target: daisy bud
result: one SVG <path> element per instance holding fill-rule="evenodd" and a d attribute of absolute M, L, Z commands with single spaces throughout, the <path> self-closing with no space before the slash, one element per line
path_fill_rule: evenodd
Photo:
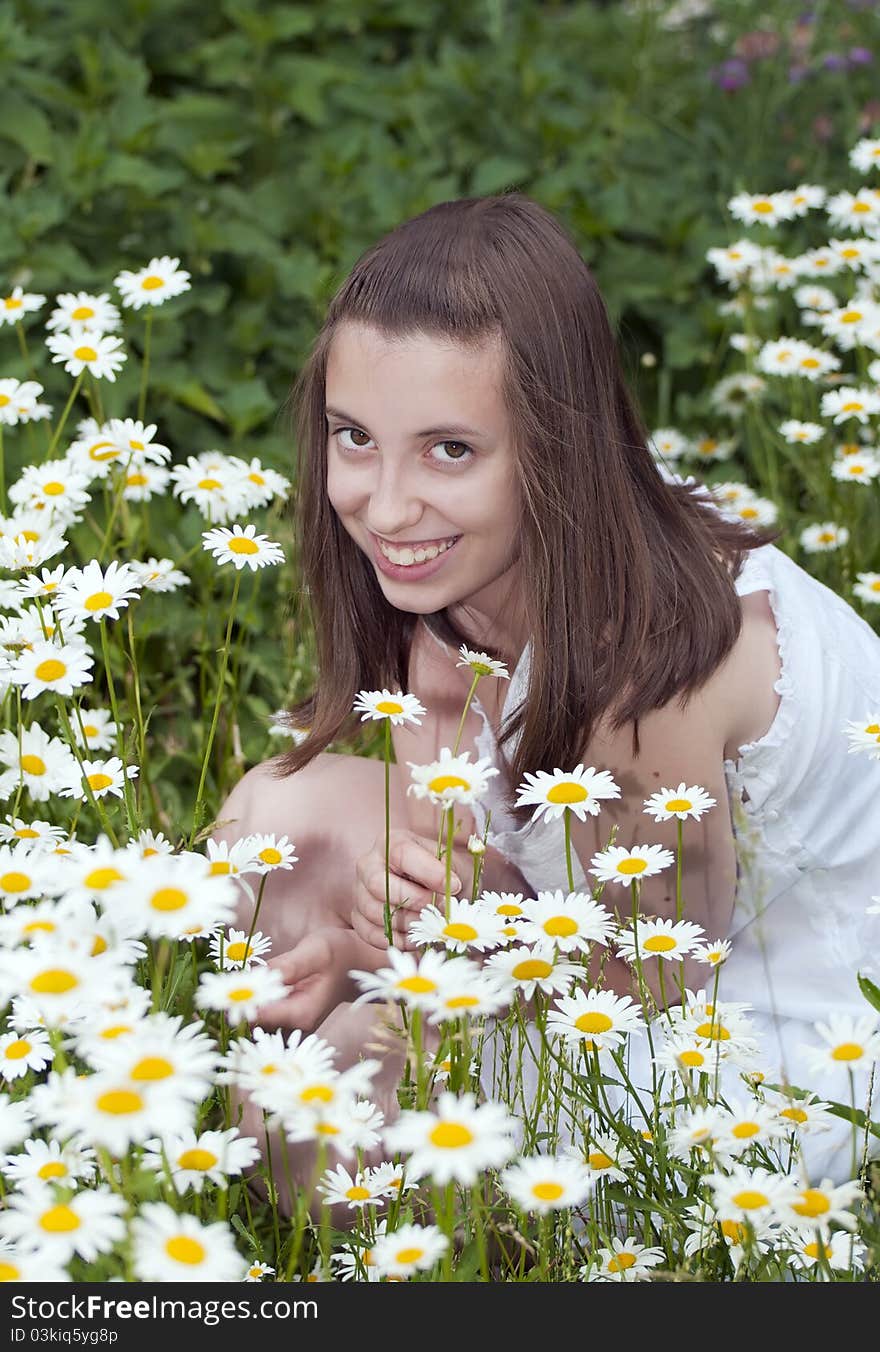
<path fill-rule="evenodd" d="M 468 851 L 473 855 L 481 855 L 485 853 L 486 846 L 481 837 L 475 834 L 471 834 L 468 839 L 467 846 Z"/>

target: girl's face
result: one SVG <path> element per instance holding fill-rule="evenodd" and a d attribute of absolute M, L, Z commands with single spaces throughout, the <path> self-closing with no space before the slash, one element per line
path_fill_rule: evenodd
<path fill-rule="evenodd" d="M 508 421 L 500 393 L 501 348 L 493 343 L 477 350 L 423 335 L 389 340 L 369 326 L 349 322 L 340 327 L 329 350 L 326 379 L 328 497 L 346 530 L 370 560 L 386 598 L 396 608 L 421 614 L 449 607 L 461 627 L 479 643 L 481 623 L 487 621 L 502 644 L 521 641 L 509 600 L 519 591 L 515 577 L 516 541 L 519 507 Z M 417 551 L 454 541 L 452 548 L 422 562 L 403 566 Z M 381 553 L 380 542 L 398 552 L 396 565 Z"/>

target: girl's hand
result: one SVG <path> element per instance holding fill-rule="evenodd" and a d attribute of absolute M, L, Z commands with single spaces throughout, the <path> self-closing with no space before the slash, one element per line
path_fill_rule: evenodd
<path fill-rule="evenodd" d="M 292 988 L 287 996 L 259 1007 L 256 1023 L 268 1031 L 297 1028 L 307 1032 L 313 1031 L 339 1004 L 352 1000 L 357 992 L 354 984 L 348 974 L 351 969 L 361 969 L 371 963 L 374 951 L 361 943 L 350 928 L 334 926 L 313 930 L 291 949 L 272 958 L 268 965 L 278 969 L 287 985 Z"/>
<path fill-rule="evenodd" d="M 404 828 L 392 828 L 389 834 L 389 897 L 395 946 L 412 949 L 414 945 L 406 939 L 407 929 L 424 907 L 432 903 L 443 908 L 446 884 L 446 858 L 437 859 L 436 841 Z M 363 941 L 385 952 L 388 946 L 384 925 L 385 899 L 385 840 L 383 834 L 357 862 L 355 894 L 351 914 L 352 927 Z M 451 896 L 458 896 L 469 891 L 473 873 L 473 861 L 465 846 L 453 845 Z"/>

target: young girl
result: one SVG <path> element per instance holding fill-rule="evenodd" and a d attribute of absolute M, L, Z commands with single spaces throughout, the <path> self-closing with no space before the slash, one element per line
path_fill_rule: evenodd
<path fill-rule="evenodd" d="M 445 863 L 436 858 L 441 809 L 407 792 L 410 769 L 453 747 L 473 672 L 458 663 L 460 644 L 506 663 L 511 679 L 484 677 L 464 723 L 458 751 L 489 757 L 501 770 L 483 803 L 456 812 L 455 893 L 472 877 L 465 841 L 492 816 L 481 887 L 530 894 L 569 886 L 561 819 L 531 823 L 533 809 L 513 803 L 526 772 L 588 766 L 610 771 L 622 795 L 572 827 L 574 888 L 590 890 L 589 863 L 617 825 L 616 844 L 677 846 L 677 820 L 656 823 L 642 811 L 645 798 L 663 788 L 700 785 L 717 803 L 698 820 L 685 822 L 682 890 L 687 918 L 733 946 L 719 983 L 723 1000 L 746 1002 L 779 1081 L 812 1088 L 817 1078 L 804 1061 L 803 1044 L 818 1044 L 814 1021 L 871 1014 L 855 976 L 872 972 L 871 896 L 880 889 L 880 766 L 866 755 L 849 756 L 845 725 L 880 708 L 880 638 L 846 603 L 772 544 L 778 535 L 725 519 L 703 490 L 660 471 L 623 380 L 606 311 L 592 276 L 559 222 L 532 200 L 515 193 L 442 203 L 401 225 L 363 255 L 335 297 L 294 391 L 299 459 L 296 530 L 300 566 L 314 621 L 318 669 L 314 695 L 291 710 L 292 724 L 311 729 L 305 741 L 244 775 L 218 813 L 217 841 L 273 830 L 293 838 L 299 859 L 292 871 L 270 874 L 259 918 L 291 994 L 260 1012 L 262 1026 L 316 1030 L 340 1048 L 342 1066 L 376 1041 L 375 1008 L 350 1005 L 358 991 L 347 972 L 385 966 L 385 773 L 383 761 L 325 751 L 357 718 L 351 707 L 359 690 L 410 690 L 428 708 L 421 725 L 394 727 L 390 801 L 392 831 L 390 897 L 399 947 L 410 921 L 445 886 Z M 867 1074 L 831 1057 L 818 1089 L 823 1097 L 866 1106 Z M 826 1134 L 809 1167 L 849 1177 L 849 1125 Z M 641 912 L 675 919 L 674 868 L 642 883 Z M 633 993 L 631 966 L 612 956 L 602 971 L 606 989 Z M 400 1060 L 387 1056 L 378 1093 L 392 1116 Z M 705 986 L 707 968 L 684 960 L 688 989 Z"/>

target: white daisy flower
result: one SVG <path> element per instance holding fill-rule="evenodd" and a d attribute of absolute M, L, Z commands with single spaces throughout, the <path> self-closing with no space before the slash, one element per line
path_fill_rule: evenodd
<path fill-rule="evenodd" d="M 0 327 L 16 324 L 22 320 L 25 314 L 35 312 L 40 309 L 47 299 L 45 295 L 34 293 L 25 293 L 21 286 L 17 286 L 8 294 L 0 297 Z"/>
<path fill-rule="evenodd" d="M 13 817 L 11 822 L 0 822 L 0 841 L 20 844 L 28 848 L 51 851 L 55 845 L 67 837 L 64 828 L 39 819 L 27 821 L 18 817 Z"/>
<path fill-rule="evenodd" d="M 751 1169 L 741 1164 L 734 1164 L 728 1173 L 715 1172 L 705 1175 L 702 1181 L 713 1193 L 713 1203 L 720 1219 L 761 1223 L 775 1219 L 790 1224 L 793 1216 L 791 1205 L 798 1195 L 796 1181 L 789 1176 L 770 1171 L 762 1167 Z"/>
<path fill-rule="evenodd" d="M 845 1013 L 831 1013 L 826 1021 L 816 1022 L 813 1026 L 821 1041 L 819 1045 L 805 1044 L 801 1047 L 810 1064 L 810 1069 L 817 1074 L 824 1070 L 844 1068 L 848 1070 L 859 1068 L 870 1068 L 872 1062 L 880 1057 L 880 1025 L 875 1015 L 870 1013 L 856 1016 Z"/>
<path fill-rule="evenodd" d="M 727 206 L 734 218 L 747 224 L 760 223 L 774 228 L 782 221 L 793 219 L 795 212 L 790 193 L 777 192 L 768 194 L 758 194 L 740 193 L 729 199 Z"/>
<path fill-rule="evenodd" d="M 705 963 L 714 968 L 722 965 L 730 955 L 732 948 L 731 942 L 726 939 L 716 939 L 695 947 L 692 951 L 692 957 L 696 960 Z"/>
<path fill-rule="evenodd" d="M 690 448 L 690 454 L 692 458 L 698 461 L 709 463 L 724 461 L 732 457 L 736 448 L 736 442 L 732 439 L 720 439 L 705 433 L 699 433 L 694 439 Z"/>
<path fill-rule="evenodd" d="M 96 1170 L 96 1152 L 88 1146 L 76 1146 L 71 1143 L 61 1144 L 54 1140 L 46 1141 L 35 1137 L 24 1141 L 22 1151 L 6 1155 L 2 1167 L 3 1173 L 13 1184 L 26 1185 L 32 1182 L 66 1184 L 71 1181 L 82 1180 L 87 1182 L 94 1178 Z"/>
<path fill-rule="evenodd" d="M 291 488 L 291 482 L 275 470 L 264 466 L 256 456 L 247 462 L 236 456 L 229 456 L 228 461 L 233 470 L 238 472 L 248 509 L 267 506 L 274 497 L 286 498 Z"/>
<path fill-rule="evenodd" d="M 803 421 L 795 419 L 788 419 L 779 425 L 779 431 L 784 440 L 790 444 L 801 444 L 808 445 L 817 443 L 825 434 L 825 430 L 821 425 L 807 421 Z"/>
<path fill-rule="evenodd" d="M 149 465 L 142 465 L 128 470 L 125 475 L 125 486 L 122 497 L 129 502 L 146 502 L 164 494 L 170 478 L 170 471 Z"/>
<path fill-rule="evenodd" d="M 51 866 L 46 865 L 46 850 L 34 850 L 26 844 L 16 844 L 11 847 L 6 845 L 0 846 L 0 898 L 8 910 L 22 901 L 43 895 L 45 891 L 50 890 Z"/>
<path fill-rule="evenodd" d="M 54 602 L 63 620 L 70 616 L 79 619 L 101 620 L 106 618 L 119 619 L 119 607 L 127 606 L 130 599 L 138 597 L 140 593 L 136 576 L 127 564 L 112 561 L 104 571 L 97 560 L 92 560 L 83 568 L 71 568 L 58 588 Z"/>
<path fill-rule="evenodd" d="M 600 1050 L 619 1045 L 632 1033 L 643 1029 L 644 1021 L 640 1008 L 630 996 L 616 996 L 611 992 L 597 988 L 592 990 L 579 989 L 571 995 L 559 998 L 547 1016 L 548 1031 L 563 1037 L 567 1041 L 580 1044 L 588 1050 Z"/>
<path fill-rule="evenodd" d="M 18 732 L 8 730 L 0 733 L 0 763 L 8 767 L 0 776 L 0 797 L 5 798 L 16 791 L 20 780 L 34 801 L 46 801 L 52 793 L 59 792 L 69 781 L 71 774 L 77 772 L 77 764 L 68 746 L 59 738 L 50 737 L 37 722 L 33 722 L 26 728 L 20 727 Z M 19 750 L 19 735 L 22 744 Z"/>
<path fill-rule="evenodd" d="M 800 1187 L 790 1205 L 797 1218 L 797 1229 L 813 1232 L 818 1228 L 825 1235 L 832 1224 L 841 1226 L 850 1232 L 857 1228 L 857 1219 L 851 1209 L 864 1200 L 864 1190 L 860 1180 L 851 1180 L 836 1185 L 826 1176 L 820 1183 Z"/>
<path fill-rule="evenodd" d="M 773 1100 L 782 1126 L 788 1131 L 793 1131 L 798 1137 L 824 1131 L 835 1124 L 835 1115 L 829 1111 L 832 1105 L 828 1102 L 821 1100 L 813 1091 L 800 1096 L 788 1095 L 780 1089 L 778 1097 Z"/>
<path fill-rule="evenodd" d="M 358 692 L 353 705 L 353 712 L 361 713 L 361 721 L 388 719 L 394 727 L 410 723 L 419 725 L 427 711 L 414 695 L 400 692 L 393 693 L 384 688 L 380 690 Z"/>
<path fill-rule="evenodd" d="M 510 995 L 493 977 L 492 973 L 462 958 L 452 962 L 447 962 L 441 971 L 439 989 L 427 1016 L 429 1024 L 436 1025 L 448 1020 L 456 1020 L 465 1017 L 475 1020 L 493 1016 L 510 1003 Z"/>
<path fill-rule="evenodd" d="M 49 405 L 39 403 L 39 397 L 44 391 L 44 387 L 36 381 L 20 381 L 14 378 L 2 378 L 0 382 L 0 425 L 12 426 L 37 420 L 51 415 L 52 411 Z"/>
<path fill-rule="evenodd" d="M 35 1115 L 35 1106 L 32 1093 L 28 1098 L 11 1099 L 6 1093 L 0 1093 L 0 1151 L 5 1152 L 11 1147 L 20 1145 L 31 1133 L 32 1125 Z"/>
<path fill-rule="evenodd" d="M 422 765 L 407 761 L 413 781 L 407 788 L 407 795 L 413 793 L 419 798 L 428 798 L 432 802 L 446 808 L 454 804 L 470 804 L 484 796 L 487 791 L 489 777 L 499 774 L 499 769 L 491 765 L 488 757 L 479 757 L 474 763 L 470 764 L 470 751 L 453 755 L 448 746 L 442 746 L 438 760 Z"/>
<path fill-rule="evenodd" d="M 863 454 L 851 454 L 833 462 L 831 468 L 832 477 L 840 482 L 871 483 L 880 475 L 880 460 L 870 453 L 866 448 Z"/>
<path fill-rule="evenodd" d="M 209 947 L 209 956 L 222 970 L 239 969 L 249 969 L 252 965 L 265 966 L 265 959 L 262 955 L 271 952 L 272 940 L 257 930 L 248 939 L 248 933 L 243 930 L 230 929 L 226 935 L 214 934 L 211 939 Z"/>
<path fill-rule="evenodd" d="M 837 299 L 833 292 L 827 288 L 818 285 L 808 284 L 798 288 L 794 293 L 794 300 L 799 308 L 822 312 L 834 309 L 837 305 Z"/>
<path fill-rule="evenodd" d="M 188 456 L 185 465 L 174 465 L 170 472 L 174 484 L 173 495 L 184 503 L 193 501 L 204 517 L 215 524 L 221 524 L 245 512 L 249 496 L 242 484 L 242 477 L 226 457 L 213 450 L 197 457 Z"/>
<path fill-rule="evenodd" d="M 255 1138 L 241 1136 L 237 1127 L 224 1130 L 211 1130 L 200 1133 L 190 1130 L 161 1140 L 157 1138 L 147 1142 L 144 1163 L 153 1167 L 157 1174 L 162 1174 L 166 1158 L 176 1192 L 182 1193 L 191 1188 L 199 1194 L 207 1180 L 219 1187 L 227 1187 L 229 1178 L 240 1174 L 259 1159 L 260 1152 Z"/>
<path fill-rule="evenodd" d="M 517 807 L 529 804 L 537 804 L 532 820 L 539 820 L 543 814 L 545 821 L 563 816 L 565 809 L 569 809 L 583 822 L 588 814 L 596 817 L 600 810 L 601 800 L 620 798 L 620 788 L 608 771 L 598 771 L 592 766 L 585 769 L 583 763 L 579 763 L 572 772 L 567 773 L 556 767 L 551 774 L 540 770 L 535 774 L 525 773 L 525 782 L 518 787 Z"/>
<path fill-rule="evenodd" d="M 414 1272 L 430 1271 L 443 1256 L 449 1246 L 449 1240 L 437 1226 L 429 1225 L 404 1224 L 397 1226 L 395 1230 L 378 1237 L 372 1245 L 372 1257 L 375 1268 L 380 1277 L 405 1279 Z"/>
<path fill-rule="evenodd" d="M 785 376 L 796 373 L 801 348 L 805 346 L 800 340 L 783 337 L 772 341 L 765 342 L 758 353 L 755 364 L 759 370 L 768 374 Z"/>
<path fill-rule="evenodd" d="M 686 787 L 683 780 L 676 789 L 663 788 L 644 800 L 643 812 L 654 816 L 655 822 L 665 821 L 674 817 L 682 821 L 691 816 L 694 820 L 699 820 L 703 813 L 716 804 L 716 800 L 710 797 L 701 786 Z"/>
<path fill-rule="evenodd" d="M 848 755 L 856 752 L 866 752 L 871 759 L 880 759 L 880 711 L 876 714 L 872 713 L 863 721 L 847 720 L 844 729 L 850 744 L 848 750 Z"/>
<path fill-rule="evenodd" d="M 485 968 L 495 976 L 503 988 L 519 992 L 524 1000 L 531 1000 L 537 988 L 547 994 L 566 994 L 576 977 L 582 974 L 582 968 L 559 957 L 553 944 L 545 942 L 530 947 L 522 945 L 492 954 L 485 962 Z"/>
<path fill-rule="evenodd" d="M 341 1164 L 337 1164 L 335 1168 L 326 1170 L 315 1190 L 322 1195 L 326 1206 L 345 1205 L 351 1210 L 363 1210 L 367 1205 L 372 1206 L 385 1198 L 388 1192 L 384 1186 L 377 1187 L 370 1176 L 371 1172 L 358 1171 L 354 1176 Z"/>
<path fill-rule="evenodd" d="M 580 1275 L 588 1281 L 638 1282 L 651 1280 L 651 1270 L 664 1262 L 665 1254 L 660 1247 L 649 1247 L 638 1243 L 634 1236 L 628 1236 L 623 1240 L 612 1236 L 610 1248 L 600 1248 L 592 1264 L 586 1264 L 579 1269 Z"/>
<path fill-rule="evenodd" d="M 828 247 L 845 267 L 856 273 L 862 266 L 869 266 L 877 260 L 877 252 L 878 244 L 876 240 L 864 240 L 854 239 L 844 240 L 830 239 Z"/>
<path fill-rule="evenodd" d="M 166 464 L 171 460 L 171 451 L 169 447 L 154 440 L 158 428 L 156 424 L 146 424 L 140 420 L 113 418 L 107 423 L 102 430 L 111 446 L 120 452 L 119 456 L 112 458 L 113 462 L 129 466 L 141 467 L 148 464 L 159 466 Z"/>
<path fill-rule="evenodd" d="M 5 674 L 7 680 L 21 687 L 21 697 L 29 701 L 46 692 L 53 692 L 68 697 L 93 679 L 90 669 L 95 663 L 83 644 L 60 644 L 44 641 L 34 645 L 31 649 L 21 653 L 17 661 L 10 665 Z"/>
<path fill-rule="evenodd" d="M 461 953 L 471 950 L 483 952 L 506 942 L 501 918 L 482 903 L 454 897 L 450 901 L 449 917 L 434 904 L 424 907 L 416 920 L 409 925 L 408 938 L 417 945 L 442 943 L 449 952 Z"/>
<path fill-rule="evenodd" d="M 521 1157 L 502 1171 L 499 1178 L 500 1186 L 521 1210 L 545 1215 L 554 1210 L 578 1207 L 593 1190 L 592 1178 L 583 1164 L 571 1156 L 539 1156 Z"/>
<path fill-rule="evenodd" d="M 761 249 L 748 239 L 743 238 L 725 247 L 712 247 L 707 250 L 706 257 L 715 269 L 720 280 L 730 283 L 739 284 L 747 278 L 750 271 L 757 266 L 761 256 Z"/>
<path fill-rule="evenodd" d="M 822 185 L 801 184 L 791 191 L 790 200 L 796 216 L 804 216 L 809 209 L 818 208 L 824 205 L 827 195 L 826 189 Z"/>
<path fill-rule="evenodd" d="M 219 566 L 231 562 L 238 572 L 246 566 L 253 571 L 283 562 L 285 555 L 280 545 L 269 540 L 267 536 L 256 534 L 256 528 L 252 523 L 243 527 L 237 523 L 231 530 L 225 527 L 217 527 L 202 534 L 203 548 L 213 554 Z"/>
<path fill-rule="evenodd" d="M 121 293 L 123 306 L 140 310 L 145 304 L 153 307 L 163 304 L 167 299 L 177 296 L 190 289 L 190 273 L 179 268 L 179 259 L 166 256 L 152 258 L 146 266 L 136 271 L 123 270 L 114 279 L 114 284 Z"/>
<path fill-rule="evenodd" d="M 629 849 L 619 846 L 613 846 L 597 853 L 592 857 L 590 871 L 602 882 L 616 881 L 624 886 L 655 875 L 676 862 L 672 852 L 658 845 L 638 845 Z"/>
<path fill-rule="evenodd" d="M 635 1161 L 631 1152 L 620 1144 L 619 1140 L 610 1134 L 592 1131 L 590 1143 L 579 1150 L 572 1149 L 573 1155 L 582 1161 L 594 1183 L 601 1180 L 626 1183 L 628 1178 L 627 1170 L 631 1169 Z"/>
<path fill-rule="evenodd" d="M 46 345 L 52 354 L 53 363 L 63 362 L 65 371 L 76 377 L 87 371 L 96 379 L 106 378 L 112 383 L 127 359 L 121 339 L 96 330 L 82 329 L 73 333 L 59 332 L 46 339 Z"/>
<path fill-rule="evenodd" d="M 694 1074 L 714 1074 L 718 1062 L 725 1057 L 726 1053 L 723 1042 L 719 1042 L 714 1046 L 708 1045 L 705 1039 L 701 1038 L 692 1032 L 680 1031 L 665 1038 L 664 1045 L 656 1051 L 653 1061 L 659 1070 L 671 1070 L 686 1078 Z"/>
<path fill-rule="evenodd" d="M 106 999 L 109 991 L 122 989 L 128 979 L 124 969 L 105 955 L 96 956 L 83 944 L 75 945 L 70 936 L 48 936 L 31 950 L 21 949 L 0 952 L 0 997 L 5 1002 L 14 996 L 25 997 L 35 1015 L 31 1027 L 38 1023 L 50 1028 L 59 1027 L 71 1019 L 83 1016 Z"/>
<path fill-rule="evenodd" d="M 93 797 L 100 798 L 110 794 L 120 798 L 124 797 L 124 783 L 126 779 L 132 779 L 138 776 L 138 767 L 133 765 L 124 767 L 119 757 L 112 757 L 106 760 L 84 760 L 72 770 L 68 782 L 57 790 L 60 796 L 74 797 L 86 802 L 89 796 L 84 786 L 87 782 Z"/>
<path fill-rule="evenodd" d="M 826 205 L 827 214 L 833 225 L 856 231 L 863 231 L 880 221 L 880 201 L 872 189 L 863 186 L 854 194 L 847 191 L 842 191 L 828 198 Z"/>
<path fill-rule="evenodd" d="M 203 1023 L 197 1019 L 184 1024 L 182 1016 L 159 1012 L 140 1019 L 130 1035 L 99 1039 L 90 1057 L 94 1069 L 134 1083 L 172 1091 L 175 1097 L 195 1104 L 210 1091 L 219 1059 L 218 1050 L 212 1038 L 205 1033 Z"/>
<path fill-rule="evenodd" d="M 168 558 L 158 559 L 153 555 L 145 561 L 129 561 L 128 566 L 135 576 L 136 582 L 143 590 L 158 593 L 169 593 L 189 584 L 190 578 L 183 572 L 175 568 L 172 560 Z"/>
<path fill-rule="evenodd" d="M 392 947 L 386 952 L 391 965 L 371 972 L 353 969 L 350 973 L 363 992 L 355 1001 L 355 1005 L 377 999 L 402 1001 L 411 1007 L 433 1009 L 440 990 L 443 970 L 447 960 L 441 953 L 430 950 L 418 956 Z"/>
<path fill-rule="evenodd" d="M 31 1069 L 39 1073 L 52 1063 L 55 1055 L 45 1031 L 39 1029 L 22 1036 L 15 1032 L 0 1035 L 0 1079 L 10 1081 L 26 1076 Z"/>
<path fill-rule="evenodd" d="M 252 1283 L 261 1281 L 265 1277 L 271 1276 L 275 1274 L 276 1269 L 262 1262 L 258 1261 L 253 1263 L 249 1266 L 242 1281 Z"/>
<path fill-rule="evenodd" d="M 247 837 L 250 863 L 247 868 L 242 867 L 241 872 L 255 872 L 261 875 L 279 869 L 290 870 L 298 859 L 294 852 L 295 847 L 286 834 L 280 837 L 272 833 L 256 833 Z"/>
<path fill-rule="evenodd" d="M 145 1078 L 140 1081 L 130 1080 L 104 1071 L 78 1077 L 68 1084 L 65 1099 L 54 1104 L 41 1101 L 43 1118 L 55 1132 L 74 1139 L 77 1144 L 86 1143 L 105 1148 L 114 1156 L 125 1155 L 131 1145 L 143 1146 L 150 1137 L 186 1130 L 190 1126 L 194 1111 L 193 1105 L 164 1084 Z"/>
<path fill-rule="evenodd" d="M 539 890 L 537 898 L 526 899 L 523 904 L 523 913 L 519 928 L 523 941 L 528 944 L 550 941 L 563 953 L 588 952 L 593 943 L 607 945 L 615 926 L 611 913 L 587 893 L 574 891 L 566 894 L 560 889 L 546 891 Z"/>
<path fill-rule="evenodd" d="M 237 1252 L 231 1230 L 223 1221 L 203 1225 L 194 1215 L 176 1212 L 165 1203 L 149 1202 L 142 1205 L 131 1226 L 133 1268 L 140 1281 L 173 1282 L 220 1282 L 243 1281 L 249 1263 Z"/>
<path fill-rule="evenodd" d="M 459 1096 L 443 1091 L 432 1111 L 403 1110 L 395 1123 L 385 1129 L 383 1142 L 390 1151 L 408 1153 L 407 1176 L 416 1179 L 427 1175 L 440 1185 L 454 1180 L 467 1185 L 475 1183 L 486 1169 L 503 1165 L 514 1152 L 513 1136 L 517 1124 L 504 1107 L 493 1102 L 477 1105 L 474 1095 L 469 1093 Z"/>
<path fill-rule="evenodd" d="M 467 666 L 482 677 L 489 676 L 509 679 L 510 674 L 505 664 L 483 652 L 468 649 L 466 645 L 462 644 L 459 649 L 460 658 L 456 663 L 456 667 L 462 667 Z"/>
<path fill-rule="evenodd" d="M 220 972 L 202 973 L 194 1001 L 198 1007 L 225 1011 L 231 1023 L 256 1019 L 260 1006 L 282 999 L 289 991 L 279 970 L 264 966 L 259 968 L 236 969 Z"/>
<path fill-rule="evenodd" d="M 862 1271 L 867 1251 L 864 1243 L 847 1233 L 839 1231 L 820 1236 L 813 1230 L 798 1231 L 792 1230 L 781 1233 L 780 1244 L 790 1250 L 788 1261 L 792 1262 L 800 1269 L 809 1271 L 815 1269 L 818 1280 L 825 1280 L 823 1270 L 825 1264 L 837 1271 Z"/>
<path fill-rule="evenodd" d="M 819 326 L 824 336 L 831 338 L 841 351 L 850 351 L 864 343 L 867 335 L 876 323 L 880 308 L 869 300 L 854 297 L 846 304 L 822 315 Z"/>
<path fill-rule="evenodd" d="M 803 549 L 808 553 L 827 552 L 838 548 L 849 540 L 849 531 L 847 527 L 838 525 L 833 522 L 828 521 L 809 525 L 802 530 L 799 535 L 799 541 Z"/>
<path fill-rule="evenodd" d="M 148 829 L 142 829 L 135 838 L 130 842 L 129 847 L 137 857 L 146 858 L 159 854 L 168 855 L 174 853 L 174 846 L 167 839 L 162 832 L 156 833 Z"/>
<path fill-rule="evenodd" d="M 690 441 L 675 428 L 665 427 L 651 431 L 649 442 L 649 448 L 654 456 L 661 456 L 666 460 L 677 460 L 686 454 L 690 448 Z"/>
<path fill-rule="evenodd" d="M 99 707 L 90 709 L 80 707 L 81 720 L 75 717 L 71 718 L 71 725 L 77 746 L 82 750 L 90 752 L 111 751 L 116 744 L 117 726 L 109 709 Z"/>
<path fill-rule="evenodd" d="M 744 1102 L 732 1096 L 728 1096 L 725 1108 L 718 1110 L 717 1125 L 715 1136 L 715 1149 L 731 1156 L 739 1155 L 755 1144 L 765 1145 L 784 1134 L 784 1129 L 780 1126 L 776 1110 L 772 1107 L 754 1100 Z"/>
<path fill-rule="evenodd" d="M 133 860 L 129 849 L 116 849 L 102 832 L 93 846 L 80 842 L 71 842 L 67 856 L 55 866 L 59 885 L 66 903 L 89 903 L 94 899 L 107 908 L 109 895 L 118 884 L 131 875 Z"/>
<path fill-rule="evenodd" d="M 831 417 L 835 425 L 846 422 L 850 419 L 856 419 L 864 425 L 870 417 L 880 412 L 880 394 L 868 390 L 850 386 L 845 386 L 829 391 L 822 395 L 820 411 L 823 417 Z"/>
<path fill-rule="evenodd" d="M 643 919 L 639 920 L 636 930 L 632 927 L 619 932 L 616 941 L 618 955 L 631 964 L 636 961 L 636 938 L 641 959 L 653 957 L 679 961 L 693 948 L 698 939 L 704 935 L 704 929 L 695 923 L 683 920 L 676 922 L 669 919 Z"/>
<path fill-rule="evenodd" d="M 76 1254 L 89 1263 L 102 1253 L 110 1251 L 125 1236 L 126 1228 L 123 1216 L 127 1205 L 125 1199 L 104 1185 L 80 1191 L 60 1202 L 54 1188 L 47 1184 L 34 1184 L 13 1194 L 7 1200 L 7 1208 L 0 1216 L 0 1236 L 44 1253 L 50 1261 L 64 1264 Z"/>
<path fill-rule="evenodd" d="M 880 167 L 880 139 L 862 138 L 850 149 L 848 158 L 850 165 L 862 173 L 868 173 L 872 167 Z"/>
<path fill-rule="evenodd" d="M 251 836 L 244 836 L 233 842 L 206 840 L 207 877 L 225 876 L 235 876 L 252 871 L 256 871 Z"/>
<path fill-rule="evenodd" d="M 56 307 L 52 311 L 46 325 L 47 330 L 62 330 L 71 332 L 87 328 L 103 333 L 112 332 L 119 328 L 121 323 L 120 310 L 110 301 L 109 293 L 93 294 L 82 291 L 78 293 L 61 293 L 56 298 Z"/>
<path fill-rule="evenodd" d="M 147 857 L 143 866 L 114 890 L 114 907 L 120 913 L 120 922 L 130 926 L 133 931 L 154 938 L 186 939 L 213 933 L 218 927 L 234 920 L 239 892 L 233 879 L 225 876 L 206 877 L 203 856 L 158 854 Z"/>

